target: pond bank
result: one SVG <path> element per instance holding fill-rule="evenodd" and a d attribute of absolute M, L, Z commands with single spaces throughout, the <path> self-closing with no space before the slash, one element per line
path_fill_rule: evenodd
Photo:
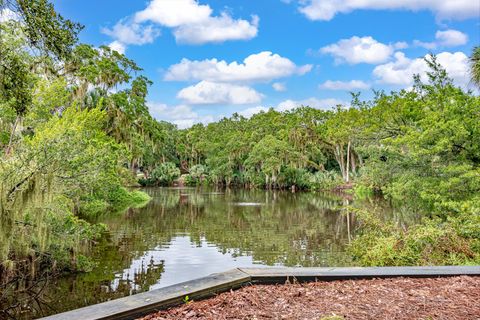
<path fill-rule="evenodd" d="M 337 281 L 327 282 L 315 282 L 304 284 L 270 285 L 254 285 L 235 291 L 226 292 L 207 300 L 191 302 L 178 307 L 147 316 L 141 320 L 188 319 L 310 319 L 314 320 L 327 319 L 331 320 L 350 319 L 478 319 L 480 315 L 480 277 L 459 276 L 444 278 L 405 278 Z"/>
<path fill-rule="evenodd" d="M 180 305 L 186 302 L 201 300 L 228 291 L 253 284 L 279 284 L 314 281 L 352 280 L 359 281 L 363 279 L 369 279 L 410 277 L 412 281 L 416 278 L 424 278 L 432 280 L 439 277 L 480 276 L 480 266 L 435 266 L 430 267 L 385 267 L 353 268 L 239 268 L 197 279 L 177 284 L 171 286 L 78 309 L 52 316 L 47 319 L 54 320 L 73 320 L 80 319 L 84 320 L 105 319 L 135 319 L 162 310 Z M 476 278 L 478 283 L 480 289 L 480 278 Z M 420 285 L 416 289 L 423 289 Z M 184 306 L 177 310 L 183 310 Z"/>

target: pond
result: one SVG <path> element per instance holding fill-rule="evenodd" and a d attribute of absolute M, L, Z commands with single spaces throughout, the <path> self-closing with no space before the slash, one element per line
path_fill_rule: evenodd
<path fill-rule="evenodd" d="M 313 193 L 294 193 L 283 191 L 237 190 L 218 190 L 190 188 L 153 188 L 145 190 L 153 199 L 146 207 L 139 209 L 130 209 L 125 212 L 101 217 L 98 221 L 108 225 L 109 233 L 93 250 L 92 255 L 97 265 L 92 272 L 64 277 L 48 281 L 39 296 L 19 308 L 18 319 L 29 319 L 65 311 L 193 279 L 237 267 L 286 266 L 316 267 L 325 266 L 346 266 L 352 263 L 345 249 L 357 230 L 358 223 L 353 213 L 348 213 L 347 206 L 379 208 L 386 219 L 401 219 L 402 211 L 393 209 L 386 201 L 372 199 L 354 202 L 342 196 Z"/>

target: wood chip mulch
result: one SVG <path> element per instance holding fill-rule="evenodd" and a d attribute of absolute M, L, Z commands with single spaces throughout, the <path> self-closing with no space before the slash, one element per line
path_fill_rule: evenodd
<path fill-rule="evenodd" d="M 458 276 L 460 277 L 423 279 L 407 278 L 356 280 L 278 285 L 256 285 L 220 294 L 213 298 L 201 301 L 193 301 L 177 307 L 144 317 L 142 320 L 189 319 L 308 319 L 320 320 L 326 316 L 332 319 L 459 319 L 463 320 L 480 319 L 480 277 Z"/>

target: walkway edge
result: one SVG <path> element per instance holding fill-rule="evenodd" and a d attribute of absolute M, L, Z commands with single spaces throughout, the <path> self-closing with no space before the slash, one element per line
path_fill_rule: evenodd
<path fill-rule="evenodd" d="M 188 300 L 195 300 L 207 298 L 219 293 L 238 288 L 250 282 L 250 276 L 238 269 L 234 269 L 221 273 L 215 274 L 205 277 L 150 291 L 78 309 L 62 313 L 41 319 L 56 320 L 79 320 L 120 319 L 134 319 L 153 312 L 183 303 L 188 295 Z"/>
<path fill-rule="evenodd" d="M 360 279 L 386 278 L 405 277 L 426 278 L 456 276 L 463 275 L 480 276 L 480 266 L 424 266 L 420 267 L 358 267 L 336 268 L 239 268 L 244 272 L 250 275 L 252 283 L 266 284 L 269 283 L 284 283 L 287 281 L 297 281 L 301 282 L 312 281 L 332 281 L 337 280 Z"/>
<path fill-rule="evenodd" d="M 480 266 L 429 266 L 427 267 L 378 267 L 356 268 L 243 268 L 235 269 L 167 287 L 114 300 L 74 310 L 43 318 L 45 320 L 89 320 L 112 319 L 132 319 L 146 315 L 165 308 L 181 304 L 187 295 L 191 301 L 207 298 L 219 293 L 250 284 L 264 284 L 292 282 L 319 281 L 404 277 L 442 277 L 466 275 L 473 276 L 480 276 Z"/>

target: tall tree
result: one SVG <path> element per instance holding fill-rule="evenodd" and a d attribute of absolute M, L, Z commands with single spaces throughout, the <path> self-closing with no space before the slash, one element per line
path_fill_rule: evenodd
<path fill-rule="evenodd" d="M 470 58 L 471 78 L 472 82 L 474 82 L 479 88 L 480 86 L 480 46 L 475 46 L 477 47 L 474 47 Z"/>

